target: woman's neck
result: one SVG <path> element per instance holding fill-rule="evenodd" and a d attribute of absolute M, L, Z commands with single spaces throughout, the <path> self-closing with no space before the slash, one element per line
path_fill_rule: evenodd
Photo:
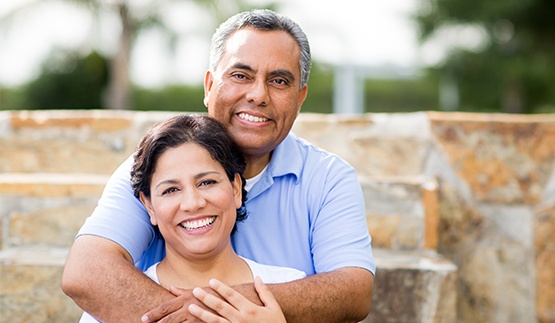
<path fill-rule="evenodd" d="M 195 287 L 199 287 L 208 286 L 208 282 L 211 278 L 215 278 L 229 285 L 235 285 L 253 282 L 253 277 L 250 268 L 244 260 L 237 255 L 230 245 L 221 252 L 217 256 L 211 257 L 192 259 L 187 259 L 167 248 L 166 256 L 157 267 L 157 274 L 161 285 L 166 288 L 174 286 L 186 289 L 191 289 Z"/>

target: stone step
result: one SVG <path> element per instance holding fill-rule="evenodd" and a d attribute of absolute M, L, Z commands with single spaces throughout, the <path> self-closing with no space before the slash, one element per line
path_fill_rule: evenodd
<path fill-rule="evenodd" d="M 67 253 L 67 248 L 55 248 L 33 247 L 31 248 L 13 248 L 0 251 L 0 303 L 1 315 L 0 322 L 32 322 L 36 323 L 47 322 L 78 322 L 83 311 L 68 297 L 60 290 L 63 267 Z"/>
<path fill-rule="evenodd" d="M 94 209 L 108 179 L 107 175 L 75 174 L 30 174 L 0 173 L 0 249 L 28 246 L 40 245 L 56 247 L 69 247 L 79 229 Z"/>
<path fill-rule="evenodd" d="M 0 234 L 2 238 L 0 244 L 9 247 L 41 244 L 62 247 L 70 246 L 74 236 L 84 221 L 92 213 L 109 175 L 80 174 L 26 173 L 0 173 L 0 216 L 2 217 Z M 360 181 L 365 199 L 368 226 L 373 238 L 373 247 L 395 250 L 410 250 L 435 249 L 437 245 L 437 184 L 434 179 L 422 177 L 361 177 Z"/>
<path fill-rule="evenodd" d="M 456 317 L 456 268 L 453 264 L 431 251 L 396 252 L 388 250 L 375 249 L 377 271 L 371 313 L 363 322 L 369 323 L 378 322 L 411 322 L 428 323 L 454 322 Z M 11 322 L 77 322 L 82 312 L 60 289 L 62 269 L 68 251 L 64 248 L 26 247 L 24 248 L 11 248 L 0 252 L 0 305 L 3 318 L 7 318 Z"/>
<path fill-rule="evenodd" d="M 457 267 L 450 261 L 431 250 L 402 252 L 379 249 L 374 250 L 377 267 L 372 305 L 370 315 L 362 322 L 369 323 L 399 322 L 438 323 L 449 323 L 457 321 Z"/>
<path fill-rule="evenodd" d="M 148 126 L 156 121 L 168 118 L 177 113 L 147 113 L 124 111 L 94 110 L 78 110 L 72 111 L 53 110 L 49 111 L 0 111 L 0 146 L 2 150 L 0 157 L 0 172 L 19 172 L 84 173 L 111 174 L 121 162 L 131 155 Z"/>

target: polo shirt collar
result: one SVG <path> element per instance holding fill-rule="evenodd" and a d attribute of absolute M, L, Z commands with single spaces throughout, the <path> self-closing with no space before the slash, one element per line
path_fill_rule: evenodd
<path fill-rule="evenodd" d="M 297 142 L 299 138 L 290 132 L 286 138 L 276 148 L 273 152 L 267 169 L 257 183 L 252 187 L 247 196 L 248 198 L 247 202 L 266 190 L 273 184 L 275 177 L 279 177 L 289 175 L 295 176 L 295 182 L 298 183 L 302 169 L 302 155 Z"/>
<path fill-rule="evenodd" d="M 272 177 L 277 177 L 289 174 L 295 175 L 296 179 L 299 180 L 302 167 L 302 156 L 297 142 L 299 139 L 296 135 L 290 132 L 286 138 L 282 142 L 274 151 L 271 157 L 269 168 L 269 172 Z"/>

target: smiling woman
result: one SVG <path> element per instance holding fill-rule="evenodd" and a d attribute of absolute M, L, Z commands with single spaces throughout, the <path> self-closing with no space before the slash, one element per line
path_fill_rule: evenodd
<path fill-rule="evenodd" d="M 134 194 L 146 207 L 152 224 L 165 240 L 165 258 L 152 266 L 145 272 L 150 278 L 167 289 L 173 286 L 185 289 L 208 286 L 213 278 L 227 285 L 236 285 L 256 282 L 254 278 L 259 277 L 266 283 L 284 282 L 306 277 L 305 273 L 291 268 L 262 265 L 237 255 L 232 247 L 230 237 L 234 232 L 236 222 L 245 220 L 247 215 L 245 205 L 246 195 L 242 173 L 246 166 L 244 158 L 222 124 L 206 115 L 180 115 L 157 124 L 150 128 L 141 141 L 135 154 L 131 175 L 131 182 Z M 252 305 L 268 317 L 276 318 L 276 322 L 285 322 L 283 313 L 269 292 L 259 289 L 261 299 L 269 298 L 274 301 L 263 306 Z M 91 316 L 85 313 L 81 322 L 95 321 Z M 199 308 L 192 306 L 198 315 L 208 315 Z M 258 288 L 263 285 L 255 283 Z"/>

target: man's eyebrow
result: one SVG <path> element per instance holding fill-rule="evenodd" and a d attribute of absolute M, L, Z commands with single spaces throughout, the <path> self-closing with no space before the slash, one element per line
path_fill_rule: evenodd
<path fill-rule="evenodd" d="M 270 73 L 270 77 L 282 76 L 293 82 L 295 81 L 295 77 L 293 73 L 288 70 L 284 69 L 277 69 L 279 70 L 271 71 Z M 235 63 L 232 67 L 236 69 L 240 69 L 251 72 L 256 72 L 251 66 L 241 63 Z"/>
<path fill-rule="evenodd" d="M 270 75 L 272 77 L 278 76 L 282 76 L 289 80 L 289 81 L 294 82 L 295 80 L 295 76 L 289 70 L 279 69 L 281 70 L 276 70 L 271 72 Z"/>
<path fill-rule="evenodd" d="M 235 63 L 232 67 L 232 68 L 245 70 L 251 72 L 255 72 L 255 71 L 251 66 L 241 63 Z"/>

